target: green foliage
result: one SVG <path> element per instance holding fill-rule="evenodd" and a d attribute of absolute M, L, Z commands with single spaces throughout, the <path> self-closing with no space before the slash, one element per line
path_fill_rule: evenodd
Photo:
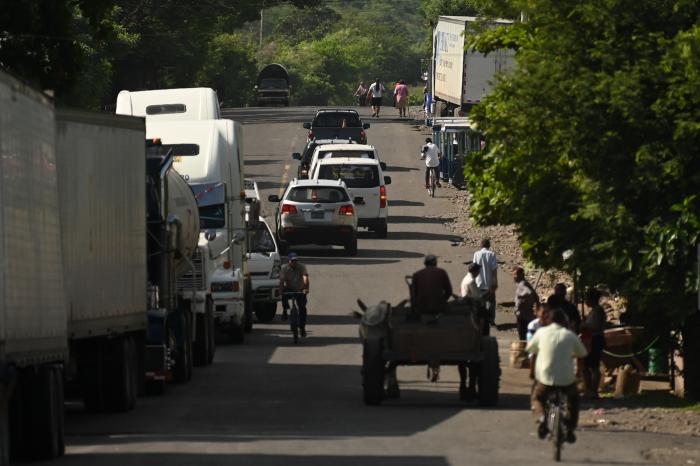
<path fill-rule="evenodd" d="M 540 266 L 580 270 L 587 284 L 605 283 L 623 292 L 638 317 L 656 325 L 679 325 L 694 306 L 698 284 L 696 254 L 698 240 L 700 204 L 696 189 L 700 181 L 700 35 L 695 22 L 700 15 L 699 3 L 669 0 L 590 0 L 575 2 L 552 0 L 528 0 L 508 6 L 524 10 L 527 21 L 497 33 L 485 32 L 470 43 L 489 50 L 508 42 L 518 49 L 518 66 L 471 115 L 488 137 L 488 149 L 469 158 L 465 172 L 474 195 L 473 215 L 481 223 L 516 223 L 526 256 Z M 564 262 L 562 252 L 573 249 L 573 258 Z"/>
<path fill-rule="evenodd" d="M 209 42 L 205 60 L 197 76 L 196 86 L 216 88 L 220 100 L 226 106 L 244 106 L 253 98 L 251 84 L 256 80 L 257 72 L 253 45 L 239 34 L 219 34 Z"/>

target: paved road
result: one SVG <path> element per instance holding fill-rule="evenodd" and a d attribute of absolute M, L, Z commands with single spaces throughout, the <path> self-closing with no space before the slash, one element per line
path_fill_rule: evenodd
<path fill-rule="evenodd" d="M 133 413 L 95 416 L 83 413 L 78 405 L 71 406 L 67 417 L 68 455 L 52 465 L 147 465 L 424 466 L 548 463 L 550 456 L 550 445 L 535 439 L 527 400 L 528 382 L 523 372 L 504 368 L 501 405 L 496 409 L 483 409 L 458 401 L 455 369 L 446 368 L 439 383 L 426 382 L 424 367 L 399 370 L 403 398 L 375 408 L 362 405 L 359 364 L 361 357 L 356 323 L 349 314 L 358 296 L 370 303 L 383 299 L 395 302 L 407 296 L 403 277 L 421 266 L 425 252 L 437 253 L 456 286 L 464 273 L 463 261 L 471 257 L 472 250 L 451 244 L 458 238 L 442 225 L 451 210 L 446 191 L 439 190 L 437 199 L 429 199 L 423 190 L 417 150 L 425 134 L 408 123 L 390 120 L 372 120 L 369 141 L 377 146 L 394 182 L 389 188 L 390 212 L 389 239 L 380 240 L 365 232 L 360 236 L 358 257 L 346 258 L 341 251 L 328 248 L 299 248 L 302 259 L 309 267 L 311 281 L 309 338 L 295 347 L 287 328 L 279 323 L 257 326 L 242 346 L 220 346 L 213 366 L 195 371 L 194 381 L 185 386 L 172 386 L 164 397 L 142 399 Z M 281 191 L 295 169 L 289 154 L 302 148 L 306 135 L 300 124 L 312 115 L 312 108 L 227 110 L 225 116 L 243 120 L 247 174 L 258 180 L 263 196 Z M 649 464 L 642 453 L 650 448 L 698 448 L 697 441 L 679 437 L 637 433 L 605 433 L 586 429 L 579 434 L 579 443 L 566 449 L 563 456 L 568 464 Z M 501 358 L 507 363 L 507 348 L 514 333 L 500 332 Z M 503 274 L 501 300 L 512 295 L 511 281 Z M 509 316 L 498 316 L 504 323 Z"/>

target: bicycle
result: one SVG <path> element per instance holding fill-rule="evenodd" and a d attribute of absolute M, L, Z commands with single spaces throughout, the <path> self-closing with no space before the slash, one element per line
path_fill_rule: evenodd
<path fill-rule="evenodd" d="M 283 293 L 283 299 L 291 299 L 291 306 L 289 312 L 289 321 L 290 329 L 293 335 L 294 344 L 298 344 L 299 335 L 299 311 L 297 303 L 297 299 L 300 295 L 302 296 L 305 294 L 302 292 L 287 292 Z"/>
<path fill-rule="evenodd" d="M 553 441 L 553 459 L 557 462 L 561 460 L 561 450 L 565 440 L 565 436 L 567 431 L 566 420 L 569 416 L 567 405 L 567 396 L 561 388 L 557 387 L 548 395 L 545 411 L 546 415 L 545 420 L 549 434 L 549 438 Z"/>
<path fill-rule="evenodd" d="M 428 190 L 429 196 L 434 198 L 435 196 L 436 184 L 437 184 L 436 175 L 436 171 L 437 169 L 433 167 L 429 167 L 429 183 Z"/>

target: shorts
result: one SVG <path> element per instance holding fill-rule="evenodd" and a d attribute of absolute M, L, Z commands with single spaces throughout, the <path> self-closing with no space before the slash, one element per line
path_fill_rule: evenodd
<path fill-rule="evenodd" d="M 379 107 L 382 105 L 382 97 L 372 97 L 371 102 L 372 106 Z"/>
<path fill-rule="evenodd" d="M 604 335 L 593 335 L 591 341 L 589 354 L 585 357 L 584 362 L 584 367 L 592 369 L 598 369 L 600 365 L 602 354 L 605 347 L 605 339 Z"/>

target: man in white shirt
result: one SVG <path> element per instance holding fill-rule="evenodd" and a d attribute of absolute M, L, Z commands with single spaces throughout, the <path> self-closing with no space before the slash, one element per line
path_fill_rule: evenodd
<path fill-rule="evenodd" d="M 421 160 L 425 160 L 426 167 L 425 174 L 425 186 L 428 190 L 430 181 L 430 171 L 433 169 L 437 187 L 440 187 L 438 168 L 440 163 L 441 153 L 437 145 L 433 143 L 431 138 L 426 138 L 426 144 L 422 147 Z"/>
<path fill-rule="evenodd" d="M 582 359 L 587 355 L 587 351 L 579 338 L 567 328 L 568 321 L 562 309 L 553 310 L 551 317 L 553 323 L 539 329 L 528 344 L 526 350 L 531 354 L 536 355 L 535 376 L 536 384 L 532 393 L 532 402 L 533 410 L 538 422 L 538 435 L 543 439 L 547 433 L 544 405 L 550 393 L 556 388 L 562 388 L 567 398 L 569 417 L 567 424 L 568 429 L 566 440 L 571 443 L 575 442 L 574 431 L 577 425 L 579 412 L 579 396 L 576 384 L 576 373 L 574 363 L 574 358 Z"/>
<path fill-rule="evenodd" d="M 468 268 L 468 272 L 461 283 L 461 296 L 464 298 L 470 298 L 475 301 L 476 309 L 476 319 L 480 329 L 481 334 L 487 336 L 489 335 L 489 326 L 488 317 L 485 312 L 482 293 L 481 289 L 476 284 L 476 279 L 479 275 L 481 268 L 478 264 L 471 263 Z"/>
<path fill-rule="evenodd" d="M 474 253 L 473 258 L 473 263 L 480 265 L 481 269 L 480 273 L 476 280 L 477 284 L 482 291 L 482 295 L 488 303 L 488 319 L 490 324 L 495 326 L 496 297 L 495 293 L 498 286 L 497 272 L 498 268 L 496 254 L 491 249 L 491 244 L 489 238 L 484 238 L 481 243 L 482 248 Z"/>
<path fill-rule="evenodd" d="M 385 87 L 381 82 L 379 78 L 376 78 L 374 83 L 369 87 L 369 94 L 371 94 L 371 102 L 373 113 L 372 117 L 379 117 L 379 114 L 382 103 L 383 94 L 385 91 Z"/>

